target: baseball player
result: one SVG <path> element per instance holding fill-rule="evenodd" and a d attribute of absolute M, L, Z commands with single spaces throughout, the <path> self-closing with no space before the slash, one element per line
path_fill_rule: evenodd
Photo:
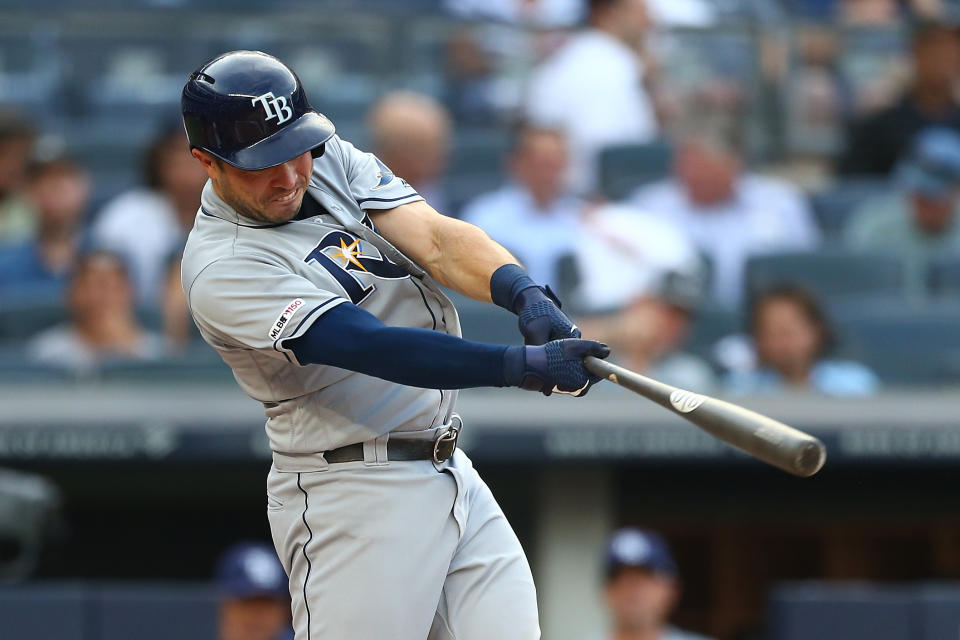
<path fill-rule="evenodd" d="M 584 369 L 584 356 L 607 357 L 607 346 L 583 339 L 548 290 L 536 286 L 510 254 L 474 226 L 438 214 L 405 182 L 380 161 L 336 136 L 333 123 L 310 107 L 296 74 L 277 59 L 259 52 L 234 51 L 204 64 L 190 76 L 182 94 L 182 113 L 192 153 L 210 175 L 182 260 L 182 281 L 193 317 L 203 336 L 231 367 L 243 391 L 264 404 L 273 462 L 268 478 L 267 512 L 276 549 L 288 575 L 296 640 L 534 639 L 540 637 L 532 572 L 516 537 L 488 489 L 456 444 L 461 422 L 454 412 L 457 388 L 514 386 L 547 394 L 554 390 L 581 395 L 597 380 Z M 490 345 L 461 339 L 456 311 L 437 284 L 514 311 L 527 346 Z"/>

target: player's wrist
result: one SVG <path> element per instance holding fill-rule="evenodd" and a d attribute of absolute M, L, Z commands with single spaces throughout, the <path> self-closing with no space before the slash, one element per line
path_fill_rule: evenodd
<path fill-rule="evenodd" d="M 519 387 L 522 383 L 524 379 L 526 371 L 526 351 L 527 347 L 521 346 L 510 346 L 505 349 L 503 357 L 503 372 L 504 386 L 511 387 Z"/>
<path fill-rule="evenodd" d="M 546 298 L 544 291 L 532 279 L 522 267 L 516 264 L 507 264 L 498 268 L 491 277 L 490 283 L 491 299 L 495 304 L 516 314 L 533 299 Z"/>

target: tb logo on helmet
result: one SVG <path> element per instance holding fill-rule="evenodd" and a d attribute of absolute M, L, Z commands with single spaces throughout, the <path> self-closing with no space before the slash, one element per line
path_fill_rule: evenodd
<path fill-rule="evenodd" d="M 259 101 L 261 103 L 266 114 L 265 120 L 270 120 L 274 118 L 278 118 L 278 124 L 282 124 L 291 118 L 293 114 L 292 108 L 288 106 L 286 98 L 282 96 L 276 98 L 272 92 L 268 92 L 252 99 L 252 103 L 255 107 Z"/>

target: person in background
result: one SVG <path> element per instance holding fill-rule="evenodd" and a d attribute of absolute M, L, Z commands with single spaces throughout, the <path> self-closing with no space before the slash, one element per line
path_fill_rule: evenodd
<path fill-rule="evenodd" d="M 585 224 L 577 259 L 581 280 L 574 301 L 585 314 L 576 319 L 583 333 L 610 345 L 618 362 L 629 368 L 671 385 L 706 393 L 713 391 L 717 380 L 710 365 L 700 358 L 681 350 L 703 296 L 703 264 L 695 250 L 677 229 L 653 216 L 621 207 L 607 207 L 600 210 Z"/>
<path fill-rule="evenodd" d="M 565 137 L 560 131 L 524 125 L 517 130 L 507 164 L 510 183 L 494 192 L 481 195 L 465 206 L 461 218 L 480 227 L 521 261 L 534 280 L 549 285 L 555 289 L 566 289 L 569 283 L 564 282 L 563 261 L 571 258 L 579 238 L 580 217 L 585 206 L 581 199 L 568 195 L 564 186 L 564 178 L 568 165 L 568 151 Z"/>
<path fill-rule="evenodd" d="M 241 543 L 231 547 L 220 556 L 215 575 L 215 582 L 220 599 L 218 610 L 218 640 L 294 640 L 290 620 L 290 602 L 287 577 L 273 547 L 259 543 Z"/>
<path fill-rule="evenodd" d="M 789 390 L 808 390 L 837 396 L 867 395 L 879 391 L 880 383 L 875 374 L 866 367 L 856 362 L 832 359 L 828 357 L 833 345 L 833 334 L 825 313 L 815 298 L 802 288 L 791 285 L 784 285 L 769 290 L 757 296 L 750 309 L 750 332 L 755 351 L 755 365 L 752 369 L 732 372 L 726 379 L 727 390 L 734 394 L 763 394 Z"/>
<path fill-rule="evenodd" d="M 195 326 L 192 321 L 181 281 L 181 273 L 182 253 L 178 253 L 169 260 L 162 292 L 160 310 L 163 323 L 163 331 L 167 344 L 171 350 L 184 351 L 196 333 Z"/>
<path fill-rule="evenodd" d="M 604 599 L 610 621 L 610 629 L 604 634 L 595 636 L 588 640 L 709 640 L 702 636 L 677 629 L 669 624 L 669 619 L 678 602 L 681 592 L 678 567 L 665 540 L 655 532 L 633 528 L 624 528 L 614 532 L 607 546 L 604 561 L 605 576 Z"/>
<path fill-rule="evenodd" d="M 888 175 L 894 168 L 899 159 L 907 153 L 915 135 L 927 127 L 940 126 L 960 132 L 960 104 L 956 98 L 955 87 L 960 75 L 960 40 L 956 26 L 942 22 L 925 21 L 918 24 L 914 30 L 911 47 L 911 57 L 913 76 L 911 84 L 894 105 L 852 121 L 848 126 L 846 149 L 839 160 L 838 169 L 842 175 Z"/>
<path fill-rule="evenodd" d="M 91 189 L 90 178 L 83 169 L 65 156 L 31 164 L 27 171 L 25 196 L 38 217 L 35 236 L 19 243 L 0 246 L 0 300 L 60 299 L 69 273 L 80 250 L 83 236 L 81 224 L 89 203 Z"/>
<path fill-rule="evenodd" d="M 28 240 L 33 231 L 35 223 L 33 211 L 22 192 L 26 176 L 26 170 L 31 157 L 36 135 L 29 123 L 15 113 L 3 112 L 0 116 L 0 245 Z"/>
<path fill-rule="evenodd" d="M 106 362 L 130 360 L 156 360 L 164 354 L 165 346 L 162 338 L 141 328 L 134 312 L 134 301 L 132 289 L 125 265 L 119 257 L 102 249 L 81 256 L 74 267 L 66 292 L 69 321 L 41 332 L 27 343 L 27 357 L 34 362 L 85 374 Z"/>
<path fill-rule="evenodd" d="M 784 181 L 747 172 L 744 166 L 739 127 L 730 115 L 711 112 L 700 114 L 694 110 L 686 124 L 678 129 L 672 177 L 638 188 L 628 199 L 629 203 L 644 211 L 654 212 L 676 225 L 711 263 L 713 274 L 710 293 L 720 305 L 730 308 L 738 307 L 743 297 L 743 276 L 746 263 L 751 256 L 770 252 L 813 249 L 819 242 L 820 234 L 806 200 L 796 188 Z"/>
<path fill-rule="evenodd" d="M 443 0 L 444 9 L 459 18 L 475 20 L 490 20 L 521 27 L 545 29 L 550 28 L 568 28 L 574 26 L 582 19 L 585 7 L 583 0 Z"/>
<path fill-rule="evenodd" d="M 373 152 L 393 174 L 405 180 L 422 196 L 432 203 L 438 211 L 449 213 L 449 204 L 443 190 L 443 181 L 450 149 L 451 119 L 445 108 L 440 103 L 425 95 L 407 91 L 396 91 L 384 95 L 372 108 L 368 117 L 368 124 L 372 137 Z"/>
<path fill-rule="evenodd" d="M 936 255 L 960 250 L 960 221 L 956 212 L 960 204 L 960 133 L 944 128 L 931 128 L 918 135 L 911 153 L 900 164 L 892 181 L 894 192 L 869 199 L 854 213 L 845 231 L 845 244 L 854 249 L 891 250 L 904 258 L 907 269 L 907 283 L 916 291 L 923 290 L 929 260 Z"/>
<path fill-rule="evenodd" d="M 649 142 L 657 137 L 659 128 L 653 102 L 645 82 L 650 83 L 650 65 L 643 62 L 643 38 L 652 25 L 643 0 L 589 0 L 589 27 L 574 36 L 535 70 L 528 89 L 525 115 L 536 126 L 560 128 L 567 135 L 571 156 L 571 163 L 567 178 L 569 186 L 579 195 L 590 195 L 597 183 L 597 155 L 605 147 L 619 144 Z"/>
<path fill-rule="evenodd" d="M 144 186 L 132 189 L 111 200 L 96 217 L 92 231 L 93 246 L 107 249 L 121 256 L 130 267 L 136 296 L 140 304 L 155 307 L 159 305 L 169 257 L 182 250 L 187 234 L 192 227 L 200 204 L 200 195 L 207 176 L 190 155 L 183 128 L 181 126 L 164 131 L 149 146 L 144 159 Z"/>

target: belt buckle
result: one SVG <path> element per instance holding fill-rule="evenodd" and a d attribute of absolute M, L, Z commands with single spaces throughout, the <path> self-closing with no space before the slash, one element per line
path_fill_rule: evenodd
<path fill-rule="evenodd" d="M 440 464 L 451 458 L 455 450 L 459 434 L 459 428 L 452 426 L 435 440 L 433 450 L 433 460 L 436 464 Z"/>

